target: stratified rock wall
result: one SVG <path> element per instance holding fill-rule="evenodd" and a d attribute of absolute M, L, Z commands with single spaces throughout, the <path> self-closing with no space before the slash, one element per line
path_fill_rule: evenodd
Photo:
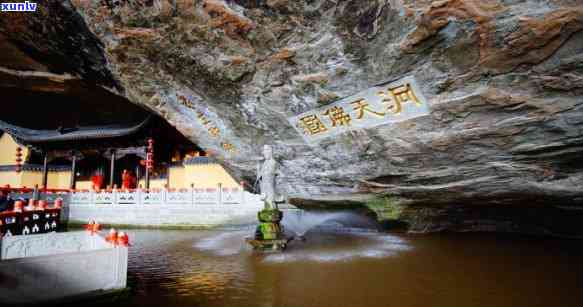
<path fill-rule="evenodd" d="M 313 0 L 309 1 L 261 0 L 187 0 L 117 1 L 71 0 L 93 33 L 103 44 L 108 67 L 127 98 L 160 114 L 196 143 L 224 160 L 233 172 L 252 183 L 262 144 L 272 144 L 283 165 L 282 182 L 287 184 L 289 196 L 305 199 L 354 200 L 371 193 L 390 194 L 405 199 L 413 206 L 468 205 L 583 206 L 583 0 L 452 0 L 432 1 L 392 0 Z M 414 76 L 429 104 L 432 114 L 404 122 L 351 132 L 314 145 L 308 145 L 289 123 L 287 118 L 367 89 L 377 84 L 406 76 Z"/>
<path fill-rule="evenodd" d="M 33 72 L 49 72 L 53 74 L 67 74 L 58 79 L 70 80 L 72 76 L 82 78 L 87 82 L 99 85 L 114 90 L 120 89 L 108 68 L 101 41 L 96 36 L 92 34 L 81 16 L 77 12 L 75 7 L 68 1 L 46 1 L 38 1 L 38 11 L 28 13 L 0 12 L 0 62 L 2 69 L 1 73 L 12 73 L 16 71 Z M 24 80 L 26 74 L 20 74 Z M 55 81 L 54 78 L 47 81 Z"/>

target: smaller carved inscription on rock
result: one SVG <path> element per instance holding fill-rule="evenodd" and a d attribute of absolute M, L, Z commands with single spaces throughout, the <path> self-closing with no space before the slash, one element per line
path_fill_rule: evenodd
<path fill-rule="evenodd" d="M 204 127 L 212 138 L 223 140 L 223 136 L 220 129 L 218 127 L 215 122 L 208 118 L 203 111 L 199 110 L 197 107 L 186 94 L 177 93 L 176 96 L 179 103 L 188 108 L 196 112 L 196 116 L 200 125 Z M 236 153 L 237 149 L 233 144 L 226 142 L 221 142 L 220 145 L 221 147 L 226 153 L 231 154 Z"/>
<path fill-rule="evenodd" d="M 429 107 L 414 78 L 410 76 L 394 82 L 374 87 L 340 100 L 332 104 L 288 118 L 293 127 L 301 134 L 306 142 L 314 143 L 326 138 L 336 136 L 351 130 L 364 129 L 386 124 L 396 123 L 429 114 Z"/>

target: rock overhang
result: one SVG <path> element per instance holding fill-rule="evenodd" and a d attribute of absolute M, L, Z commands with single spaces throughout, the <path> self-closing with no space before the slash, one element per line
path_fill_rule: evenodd
<path fill-rule="evenodd" d="M 582 35 L 581 7 L 569 5 L 566 1 L 527 1 L 522 4 L 510 4 L 499 1 L 442 1 L 432 4 L 410 1 L 352 1 L 318 1 L 314 3 L 271 1 L 153 1 L 151 5 L 121 2 L 114 8 L 91 1 L 72 1 L 90 31 L 83 31 L 95 46 L 104 45 L 98 75 L 111 74 L 111 80 L 102 85 L 119 84 L 118 94 L 159 114 L 190 139 L 218 155 L 237 176 L 253 183 L 260 145 L 272 143 L 283 166 L 282 181 L 286 182 L 291 196 L 312 199 L 333 195 L 388 194 L 423 203 L 435 198 L 443 204 L 485 199 L 493 203 L 514 204 L 540 196 L 547 203 L 581 205 L 582 177 L 582 73 L 580 64 Z M 286 119 L 373 87 L 377 82 L 414 75 L 432 110 L 429 116 L 399 123 L 354 131 L 314 145 L 307 143 Z M 85 53 L 79 56 L 94 61 L 94 55 Z M 212 135 L 219 129 L 220 137 Z"/>

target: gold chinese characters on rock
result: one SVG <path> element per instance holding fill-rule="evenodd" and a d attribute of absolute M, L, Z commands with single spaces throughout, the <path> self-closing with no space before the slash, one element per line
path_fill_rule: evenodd
<path fill-rule="evenodd" d="M 330 105 L 303 113 L 287 119 L 309 144 L 317 142 L 325 138 L 335 136 L 351 130 L 371 128 L 376 126 L 404 121 L 429 114 L 429 109 L 426 100 L 417 85 L 414 77 L 406 77 L 397 81 L 371 88 L 352 96 L 340 100 Z"/>
<path fill-rule="evenodd" d="M 213 138 L 217 138 L 217 139 L 221 138 L 221 131 L 204 113 L 197 109 L 195 105 L 184 95 L 177 94 L 177 98 L 180 103 L 186 107 L 195 111 L 198 121 L 202 126 L 206 128 L 209 134 Z M 236 147 L 230 143 L 224 142 L 220 142 L 221 146 L 224 151 L 230 153 L 236 153 Z"/>

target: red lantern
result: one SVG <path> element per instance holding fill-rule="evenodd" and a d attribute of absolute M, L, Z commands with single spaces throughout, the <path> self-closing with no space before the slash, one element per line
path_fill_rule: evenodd
<path fill-rule="evenodd" d="M 43 210 L 48 209 L 48 202 L 45 200 L 39 200 L 36 207 L 37 210 Z"/>
<path fill-rule="evenodd" d="M 114 245 L 117 245 L 118 241 L 118 235 L 117 231 L 113 228 L 111 228 L 109 233 L 106 237 L 105 240 L 110 243 Z"/>
<path fill-rule="evenodd" d="M 101 225 L 93 220 L 91 220 L 88 224 L 84 225 L 84 228 L 91 234 L 89 235 L 93 235 L 97 233 L 101 230 Z"/>
<path fill-rule="evenodd" d="M 33 198 L 29 199 L 28 206 L 24 208 L 27 209 L 25 210 L 31 211 L 35 209 L 36 204 L 37 200 L 36 202 Z"/>
<path fill-rule="evenodd" d="M 21 172 L 22 168 L 22 166 L 21 162 L 23 161 L 21 157 L 22 157 L 22 149 L 21 147 L 17 147 L 16 150 L 16 165 L 15 170 L 17 173 Z"/>
<path fill-rule="evenodd" d="M 129 236 L 125 233 L 124 232 L 120 232 L 117 238 L 117 245 L 126 247 L 130 246 L 129 240 Z"/>
<path fill-rule="evenodd" d="M 14 212 L 22 212 L 24 207 L 24 202 L 21 200 L 17 200 L 16 202 L 15 200 L 14 207 Z"/>

